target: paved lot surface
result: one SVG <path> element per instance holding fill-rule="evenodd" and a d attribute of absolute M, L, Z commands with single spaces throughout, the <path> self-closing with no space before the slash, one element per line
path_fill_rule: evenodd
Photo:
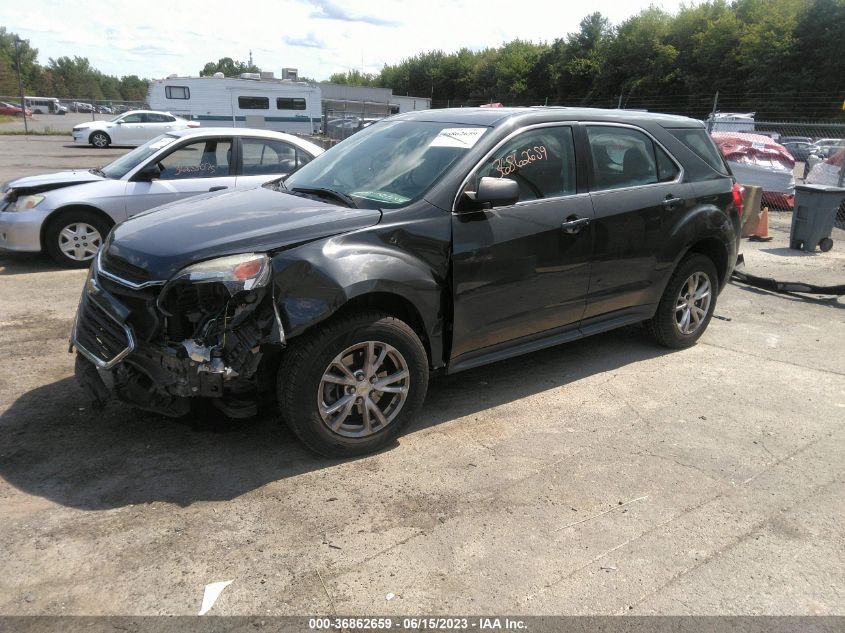
<path fill-rule="evenodd" d="M 0 614 L 189 614 L 198 612 L 205 584 L 232 579 L 210 613 L 223 614 L 456 614 L 845 614 L 845 510 L 845 314 L 842 301 L 797 298 L 731 285 L 721 295 L 710 329 L 696 348 L 672 354 L 651 344 L 638 328 L 630 328 L 435 381 L 422 414 L 395 446 L 377 456 L 334 462 L 312 456 L 268 413 L 255 420 L 232 424 L 204 413 L 182 424 L 115 405 L 95 415 L 74 379 L 66 341 L 85 272 L 57 270 L 42 257 L 0 255 L 0 567 Z M 834 284 L 845 282 L 845 232 L 835 230 L 833 252 L 803 255 L 786 249 L 789 216 L 772 217 L 773 243 L 744 245 L 749 271 L 781 278 Z M 0 181 L 27 170 L 102 163 L 107 153 L 61 148 L 61 141 L 0 141 Z"/>

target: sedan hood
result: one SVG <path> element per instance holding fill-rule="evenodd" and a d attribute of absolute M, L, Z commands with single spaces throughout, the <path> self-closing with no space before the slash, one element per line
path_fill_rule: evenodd
<path fill-rule="evenodd" d="M 154 280 L 166 280 L 179 270 L 194 262 L 230 254 L 249 252 L 266 252 L 374 225 L 380 221 L 381 212 L 376 210 L 348 208 L 259 187 L 251 190 L 197 197 L 155 209 L 137 216 L 115 227 L 104 246 L 106 259 L 121 258 L 134 269 L 141 268 Z"/>
<path fill-rule="evenodd" d="M 26 193 L 36 193 L 84 183 L 105 180 L 104 178 L 84 169 L 80 169 L 32 176 L 23 177 L 10 181 L 6 184 L 6 189 L 14 189 Z"/>

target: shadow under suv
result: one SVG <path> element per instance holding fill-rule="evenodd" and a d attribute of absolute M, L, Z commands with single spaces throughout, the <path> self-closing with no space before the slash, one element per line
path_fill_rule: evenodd
<path fill-rule="evenodd" d="M 376 123 L 323 154 L 284 181 L 247 191 L 195 198 L 140 215 L 116 226 L 104 243 L 86 281 L 73 332 L 77 376 L 101 406 L 113 396 L 134 406 L 172 416 L 187 415 L 194 397 L 208 398 L 232 418 L 253 415 L 260 395 L 275 392 L 282 417 L 307 446 L 327 456 L 349 456 L 377 450 L 395 438 L 423 403 L 430 371 L 452 373 L 640 321 L 659 343 L 676 349 L 693 345 L 704 332 L 737 257 L 742 194 L 701 122 L 683 117 L 613 110 L 551 108 L 467 109 L 412 112 Z"/>

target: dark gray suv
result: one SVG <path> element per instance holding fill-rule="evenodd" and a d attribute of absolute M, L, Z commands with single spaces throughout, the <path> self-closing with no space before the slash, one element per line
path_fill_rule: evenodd
<path fill-rule="evenodd" d="M 677 348 L 693 345 L 706 329 L 736 258 L 743 196 L 700 121 L 667 115 L 595 109 L 531 108 L 527 109 L 454 109 L 407 113 L 370 126 L 320 156 L 284 181 L 247 191 L 195 198 L 138 216 L 114 227 L 93 265 L 81 299 L 72 339 L 77 352 L 77 374 L 100 406 L 111 398 L 174 417 L 189 414 L 194 398 L 207 398 L 232 418 L 254 415 L 263 395 L 275 396 L 282 417 L 308 446 L 324 455 L 347 456 L 377 450 L 395 438 L 423 403 L 431 371 L 452 373 L 641 321 L 660 344 Z"/>

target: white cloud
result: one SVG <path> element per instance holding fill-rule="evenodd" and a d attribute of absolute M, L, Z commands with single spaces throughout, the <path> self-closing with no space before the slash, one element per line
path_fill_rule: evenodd
<path fill-rule="evenodd" d="M 438 49 L 450 52 L 465 47 L 475 50 L 496 46 L 515 38 L 549 42 L 575 30 L 585 14 L 599 10 L 616 24 L 654 3 L 675 12 L 681 0 L 595 0 L 588 5 L 569 6 L 549 0 L 521 4 L 512 0 L 429 0 L 395 0 L 389 3 L 373 0 L 256 0 L 233 9 L 230 1 L 210 0 L 201 4 L 143 3 L 118 0 L 81 5 L 50 0 L 28 0 L 24 20 L 13 2 L 0 5 L 0 22 L 38 47 L 42 64 L 50 57 L 78 55 L 88 57 L 94 67 L 113 75 L 135 74 L 153 79 L 171 74 L 196 75 L 205 63 L 226 56 L 246 61 L 251 49 L 255 63 L 264 70 L 279 72 L 282 67 L 297 67 L 301 75 L 325 80 L 331 73 L 354 68 L 376 73 L 384 66 L 422 52 Z"/>

